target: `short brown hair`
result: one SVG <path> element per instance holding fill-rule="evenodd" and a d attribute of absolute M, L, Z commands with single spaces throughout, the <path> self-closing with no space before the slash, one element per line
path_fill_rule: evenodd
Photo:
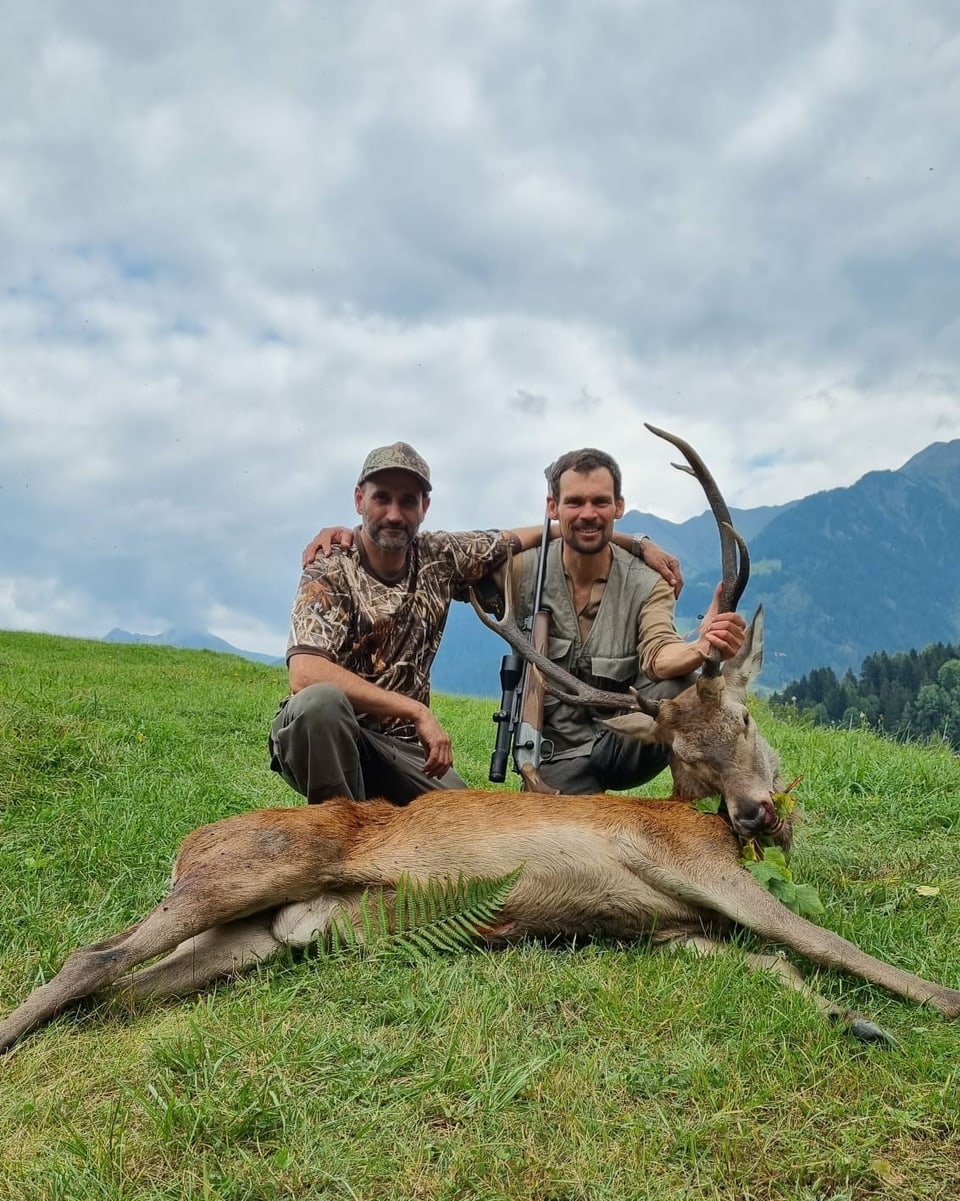
<path fill-rule="evenodd" d="M 562 455 L 544 470 L 551 496 L 555 502 L 559 501 L 560 493 L 560 479 L 565 472 L 570 470 L 583 474 L 599 469 L 607 469 L 611 475 L 614 489 L 614 499 L 618 501 L 622 498 L 622 478 L 619 466 L 612 456 L 595 448 L 583 448 L 571 451 Z"/>

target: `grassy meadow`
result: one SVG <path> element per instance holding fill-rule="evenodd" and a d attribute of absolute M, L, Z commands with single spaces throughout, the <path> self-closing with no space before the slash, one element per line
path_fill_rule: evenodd
<path fill-rule="evenodd" d="M 960 1024 L 839 975 L 807 969 L 821 991 L 871 1015 L 900 1042 L 892 1051 L 864 1048 L 827 1026 L 808 1001 L 745 969 L 736 952 L 705 962 L 632 944 L 477 951 L 410 966 L 394 954 L 286 959 L 194 998 L 131 1010 L 107 1004 L 62 1016 L 0 1060 L 0 1201 L 251 1199 L 624 1201 L 632 1198 L 834 1201 L 886 1198 L 954 1201 L 960 1193 Z M 300 802 L 266 766 L 266 729 L 286 684 L 283 671 L 213 654 L 0 632 L 0 1010 L 10 1010 L 77 945 L 119 931 L 161 897 L 178 840 L 197 824 L 254 808 Z M 878 956 L 960 987 L 960 760 L 943 749 L 901 746 L 863 731 L 831 731 L 775 721 L 758 701 L 755 713 L 798 786 L 803 815 L 793 862 L 796 876 L 815 885 L 827 909 L 823 922 Z M 454 736 L 458 767 L 471 784 L 486 788 L 494 702 L 437 697 L 435 708 Z M 649 792 L 670 790 L 666 775 Z"/>

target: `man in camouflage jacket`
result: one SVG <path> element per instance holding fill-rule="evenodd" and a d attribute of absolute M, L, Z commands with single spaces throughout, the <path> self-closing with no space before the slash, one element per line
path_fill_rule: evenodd
<path fill-rule="evenodd" d="M 313 804 L 339 795 L 359 799 L 380 795 L 400 805 L 429 789 L 466 787 L 454 769 L 450 736 L 430 710 L 430 672 L 452 599 L 505 561 L 509 545 L 518 552 L 539 542 L 540 526 L 513 531 L 419 532 L 430 502 L 430 470 L 423 458 L 408 444 L 400 442 L 373 450 L 364 461 L 355 490 L 355 507 L 362 520 L 348 547 L 306 563 L 293 607 L 287 654 L 291 694 L 281 705 L 270 730 L 271 767 Z"/>

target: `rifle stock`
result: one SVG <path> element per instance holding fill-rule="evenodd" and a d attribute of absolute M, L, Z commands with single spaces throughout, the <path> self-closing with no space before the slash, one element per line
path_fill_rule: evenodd
<path fill-rule="evenodd" d="M 540 768 L 543 746 L 543 715 L 545 691 L 541 674 L 532 664 L 527 664 L 522 689 L 519 724 L 514 739 L 514 758 L 517 770 L 523 781 L 523 790 L 556 795 L 560 792 L 546 784 L 541 775 Z M 535 648 L 542 653 L 548 653 L 550 611 L 540 608 L 534 615 L 531 639 Z"/>

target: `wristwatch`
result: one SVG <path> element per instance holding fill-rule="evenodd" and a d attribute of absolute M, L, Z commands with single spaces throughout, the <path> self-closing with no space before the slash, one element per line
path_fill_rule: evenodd
<path fill-rule="evenodd" d="M 631 554 L 643 561 L 643 555 L 642 544 L 645 540 L 649 540 L 649 536 L 645 534 L 634 534 L 632 539 Z"/>

